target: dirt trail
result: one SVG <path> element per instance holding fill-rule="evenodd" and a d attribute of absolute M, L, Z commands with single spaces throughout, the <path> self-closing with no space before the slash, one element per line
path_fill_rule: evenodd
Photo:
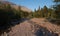
<path fill-rule="evenodd" d="M 46 27 L 50 32 L 54 31 L 52 32 L 56 33 L 60 34 L 60 26 L 53 24 L 49 22 L 45 19 L 44 18 L 40 18 L 36 19 L 38 18 L 34 18 L 30 20 L 33 22 L 34 22 L 39 25 L 43 27 Z M 45 20 L 46 20 L 46 21 L 45 22 Z"/>
<path fill-rule="evenodd" d="M 20 24 L 15 26 L 16 27 L 13 27 L 11 32 L 8 34 L 11 36 L 34 36 L 34 34 L 32 34 L 31 29 L 30 22 L 29 24 L 26 20 L 25 22 L 21 23 Z"/>
<path fill-rule="evenodd" d="M 43 21 L 46 19 L 42 18 L 32 18 L 34 19 L 27 20 L 21 23 L 20 24 L 13 27 L 12 26 L 12 30 L 8 33 L 10 35 L 8 36 L 45 36 L 47 33 L 47 36 L 49 35 L 50 36 L 56 36 L 54 34 L 50 33 L 50 31 L 54 31 L 55 32 L 58 27 L 58 30 L 56 31 L 59 31 L 60 30 L 59 26 L 51 24 L 51 23 Z M 47 28 L 47 30 L 43 28 L 43 27 Z M 41 28 L 41 29 L 40 30 L 40 28 Z M 43 30 L 43 31 L 42 32 L 42 30 Z M 49 30 L 49 31 L 48 32 L 48 30 Z M 45 32 L 45 33 L 44 34 L 44 32 Z M 60 33 L 60 32 L 58 32 L 59 33 Z M 43 35 L 41 35 L 41 34 L 42 34 Z"/>

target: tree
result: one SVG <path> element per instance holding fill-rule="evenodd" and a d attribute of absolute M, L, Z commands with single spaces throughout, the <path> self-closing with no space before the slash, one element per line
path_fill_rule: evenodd
<path fill-rule="evenodd" d="M 39 7 L 37 10 L 35 8 L 34 12 L 34 16 L 38 18 L 41 17 L 41 13 L 40 6 Z"/>
<path fill-rule="evenodd" d="M 35 12 L 38 10 L 34 9 L 34 13 Z"/>
<path fill-rule="evenodd" d="M 44 18 L 45 17 L 49 16 L 46 14 L 48 14 L 48 10 L 47 6 L 44 6 L 43 10 L 44 14 Z"/>
<path fill-rule="evenodd" d="M 58 19 L 60 19 L 60 0 L 54 0 L 55 4 L 56 3 L 54 7 L 53 5 L 53 7 L 55 11 L 55 12 L 54 15 L 55 13 L 55 18 Z"/>
<path fill-rule="evenodd" d="M 53 18 L 54 16 L 53 17 L 54 13 L 54 10 L 50 8 L 48 10 L 48 16 L 49 18 Z"/>
<path fill-rule="evenodd" d="M 54 2 L 60 2 L 60 0 L 54 0 Z"/>
<path fill-rule="evenodd" d="M 42 17 L 41 13 L 42 14 L 40 7 L 40 5 L 37 11 L 38 17 Z"/>
<path fill-rule="evenodd" d="M 40 5 L 37 11 L 40 12 Z"/>
<path fill-rule="evenodd" d="M 41 17 L 44 17 L 44 11 L 42 7 L 41 10 Z"/>

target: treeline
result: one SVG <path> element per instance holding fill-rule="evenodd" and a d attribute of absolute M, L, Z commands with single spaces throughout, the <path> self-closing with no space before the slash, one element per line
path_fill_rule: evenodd
<path fill-rule="evenodd" d="M 49 8 L 46 6 L 45 6 L 42 8 L 41 9 L 39 5 L 39 8 L 36 10 L 35 8 L 34 12 L 31 12 L 31 17 L 42 18 L 46 18 L 50 17 L 53 18 L 53 15 L 52 14 L 54 10 L 50 8 Z"/>
<path fill-rule="evenodd" d="M 30 17 L 34 18 L 32 17 L 41 18 L 47 18 L 58 19 L 59 21 L 60 17 L 60 0 L 55 0 L 52 2 L 56 3 L 50 8 L 49 8 L 46 6 L 45 6 L 42 8 L 41 9 L 39 5 L 39 7 L 36 11 L 36 8 L 33 13 L 32 11 Z"/>

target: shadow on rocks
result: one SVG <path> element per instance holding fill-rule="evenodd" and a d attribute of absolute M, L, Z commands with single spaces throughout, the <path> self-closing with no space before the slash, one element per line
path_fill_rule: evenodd
<path fill-rule="evenodd" d="M 38 36 L 58 36 L 58 34 L 53 32 L 51 32 L 45 28 L 41 28 L 35 32 L 35 35 Z"/>

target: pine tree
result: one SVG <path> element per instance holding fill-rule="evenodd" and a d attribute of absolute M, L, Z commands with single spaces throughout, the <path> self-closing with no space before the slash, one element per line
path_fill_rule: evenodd
<path fill-rule="evenodd" d="M 53 18 L 53 12 L 54 12 L 52 8 L 49 8 L 48 11 L 48 16 L 49 18 Z"/>
<path fill-rule="evenodd" d="M 47 6 L 44 6 L 43 10 L 44 14 L 44 18 L 45 16 L 47 19 L 48 14 L 47 16 L 48 12 L 48 10 Z"/>
<path fill-rule="evenodd" d="M 54 7 L 55 11 L 55 12 L 54 15 L 55 13 L 55 18 L 58 19 L 60 19 L 60 0 L 54 0 L 55 4 L 56 3 Z"/>

